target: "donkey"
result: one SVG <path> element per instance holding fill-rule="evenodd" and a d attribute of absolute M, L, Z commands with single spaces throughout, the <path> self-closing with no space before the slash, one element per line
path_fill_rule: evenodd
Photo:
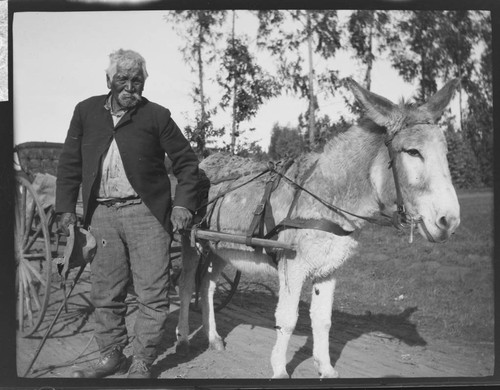
<path fill-rule="evenodd" d="M 263 251 L 244 245 L 227 242 L 209 243 L 211 265 L 201 286 L 203 326 L 211 348 L 224 350 L 223 340 L 217 333 L 214 314 L 213 295 L 217 279 L 225 264 L 229 263 L 243 272 L 277 272 L 279 279 L 279 298 L 275 314 L 276 341 L 271 356 L 273 378 L 288 378 L 286 355 L 288 343 L 297 323 L 299 298 L 305 280 L 312 279 L 313 287 L 310 310 L 313 338 L 313 360 L 321 378 L 336 378 L 338 374 L 331 364 L 329 353 L 329 334 L 335 285 L 335 272 L 357 247 L 356 233 L 372 216 L 393 215 L 411 221 L 412 227 L 417 226 L 421 235 L 430 242 L 445 242 L 460 224 L 459 203 L 452 183 L 446 155 L 447 145 L 443 131 L 435 123 L 449 103 L 458 84 L 458 79 L 450 81 L 424 104 L 419 106 L 405 103 L 395 104 L 383 97 L 365 89 L 349 78 L 346 83 L 365 112 L 365 118 L 346 131 L 338 134 L 326 144 L 323 152 L 306 154 L 292 163 L 270 196 L 269 206 L 276 221 L 282 221 L 285 217 L 297 220 L 320 221 L 336 224 L 340 233 L 304 227 L 282 229 L 277 235 L 278 241 L 292 244 L 296 250 L 279 250 L 274 257 Z M 227 194 L 212 206 L 209 229 L 234 234 L 245 234 L 264 190 L 265 180 L 255 180 Z M 180 312 L 177 330 L 177 351 L 184 354 L 188 346 L 189 327 L 188 322 L 189 304 L 193 293 L 197 254 L 186 236 L 183 240 L 183 269 L 180 281 Z M 227 188 L 227 183 L 213 184 L 209 192 L 212 199 Z M 218 173 L 210 170 L 212 156 L 201 163 L 211 181 Z M 221 170 L 229 160 L 216 163 Z M 248 176 L 238 180 L 233 186 L 248 180 Z M 301 186 L 291 185 L 285 176 Z"/>

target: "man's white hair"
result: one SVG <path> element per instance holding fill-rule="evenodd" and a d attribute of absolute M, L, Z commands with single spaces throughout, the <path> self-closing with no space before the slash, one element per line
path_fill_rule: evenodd
<path fill-rule="evenodd" d="M 148 77 L 148 73 L 146 67 L 146 62 L 144 58 L 138 53 L 131 50 L 127 50 L 119 49 L 109 55 L 110 63 L 106 71 L 110 81 L 116 73 L 117 69 L 117 65 L 128 68 L 134 66 L 140 66 L 143 72 L 144 80 Z"/>

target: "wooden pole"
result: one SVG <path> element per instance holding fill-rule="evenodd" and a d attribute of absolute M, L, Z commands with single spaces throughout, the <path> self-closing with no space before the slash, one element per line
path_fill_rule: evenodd
<path fill-rule="evenodd" d="M 229 233 L 224 233 L 215 231 L 200 229 L 195 229 L 194 234 L 195 238 L 207 240 L 212 241 L 221 241 L 234 243 L 239 244 L 247 245 L 247 236 Z M 267 248 L 283 249 L 296 251 L 296 246 L 293 244 L 291 244 L 273 240 L 252 237 L 249 241 L 250 246 L 259 246 Z"/>

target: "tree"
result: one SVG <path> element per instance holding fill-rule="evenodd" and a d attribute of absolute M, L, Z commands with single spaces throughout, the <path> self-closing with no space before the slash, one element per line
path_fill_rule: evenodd
<path fill-rule="evenodd" d="M 206 156 L 207 152 L 207 138 L 215 136 L 220 136 L 224 130 L 214 128 L 210 117 L 216 113 L 216 108 L 208 108 L 209 104 L 209 100 L 205 94 L 204 84 L 205 82 L 205 67 L 213 62 L 216 58 L 215 43 L 220 39 L 221 33 L 215 29 L 222 25 L 226 16 L 226 11 L 184 10 L 171 12 L 165 16 L 165 21 L 175 23 L 177 33 L 185 40 L 185 45 L 181 50 L 184 56 L 185 62 L 190 65 L 192 70 L 197 73 L 198 81 L 193 88 L 193 100 L 198 107 L 195 120 L 195 125 L 185 128 L 187 135 L 191 142 L 195 143 L 197 153 L 201 156 Z"/>
<path fill-rule="evenodd" d="M 278 59 L 278 71 L 280 80 L 287 91 L 297 93 L 308 100 L 308 108 L 306 116 L 308 123 L 308 138 L 311 148 L 315 147 L 316 133 L 316 125 L 315 116 L 318 109 L 316 82 L 321 79 L 319 86 L 338 88 L 337 72 L 329 70 L 320 75 L 316 68 L 316 62 L 318 58 L 328 59 L 334 57 L 336 51 L 340 46 L 340 34 L 337 28 L 337 12 L 333 10 L 267 10 L 258 12 L 259 21 L 258 40 L 259 46 L 265 48 L 270 51 L 272 55 Z"/>
<path fill-rule="evenodd" d="M 305 151 L 305 142 L 303 137 L 297 128 L 292 128 L 275 124 L 272 130 L 270 141 L 269 150 L 268 152 L 271 159 L 276 160 L 280 160 L 288 157 L 291 158 L 297 157 Z"/>
<path fill-rule="evenodd" d="M 237 37 L 235 33 L 235 15 L 233 10 L 233 19 L 231 36 L 227 41 L 227 45 L 221 59 L 221 67 L 222 71 L 218 75 L 217 80 L 224 90 L 220 105 L 224 109 L 230 106 L 232 111 L 232 123 L 230 152 L 234 154 L 237 150 L 236 140 L 243 132 L 240 127 L 241 123 L 250 119 L 256 115 L 259 107 L 268 99 L 278 94 L 280 90 L 279 85 L 275 79 L 264 71 L 256 62 L 254 56 L 250 53 L 245 36 Z"/>
<path fill-rule="evenodd" d="M 365 78 L 364 83 L 366 88 L 370 91 L 371 83 L 371 74 L 376 52 L 380 53 L 385 47 L 385 39 L 386 33 L 385 28 L 390 23 L 389 15 L 386 11 L 363 10 L 356 10 L 351 13 L 348 22 L 347 30 L 349 33 L 349 41 L 356 54 L 357 58 L 366 66 Z"/>
<path fill-rule="evenodd" d="M 396 25 L 395 31 L 388 39 L 392 55 L 392 65 L 396 69 L 406 82 L 412 82 L 417 79 L 419 83 L 418 93 L 415 98 L 419 103 L 424 102 L 437 91 L 437 86 L 436 81 L 443 57 L 443 50 L 435 44 L 439 41 L 439 33 L 436 26 L 442 19 L 442 11 L 410 11 L 400 13 L 400 18 Z"/>
<path fill-rule="evenodd" d="M 482 51 L 479 57 L 478 66 L 473 69 L 471 80 L 465 80 L 463 84 L 468 96 L 468 108 L 462 131 L 466 140 L 468 141 L 477 158 L 480 169 L 480 176 L 484 184 L 491 186 L 493 182 L 493 90 L 492 75 L 493 75 L 492 56 L 491 15 L 486 12 L 477 14 L 476 24 L 480 35 L 480 42 L 482 47 Z"/>
<path fill-rule="evenodd" d="M 457 76 L 463 80 L 470 80 L 474 65 L 473 49 L 479 37 L 478 27 L 474 20 L 475 13 L 471 11 L 410 11 L 399 14 L 402 16 L 396 24 L 395 32 L 387 39 L 391 49 L 392 66 L 397 69 L 404 80 L 408 82 L 419 81 L 417 101 L 425 101 L 438 90 L 436 80 L 441 79 L 446 80 Z"/>
<path fill-rule="evenodd" d="M 448 160 L 450 171 L 454 185 L 460 188 L 474 188 L 479 186 L 482 181 L 480 171 L 480 167 L 476 156 L 470 147 L 468 142 L 463 137 L 463 133 L 454 131 L 454 129 L 450 127 L 446 133 L 445 132 L 448 145 Z"/>
<path fill-rule="evenodd" d="M 436 79 L 447 80 L 454 77 L 460 77 L 461 85 L 458 91 L 460 111 L 460 139 L 463 144 L 460 149 L 455 147 L 456 153 L 464 153 L 463 147 L 471 149 L 479 165 L 483 183 L 492 184 L 492 132 L 493 128 L 492 103 L 491 32 L 491 18 L 489 12 L 460 10 L 458 11 L 413 11 L 404 13 L 397 26 L 398 36 L 391 36 L 389 40 L 391 47 L 393 65 L 407 82 L 419 80 L 419 93 L 416 101 L 426 100 L 428 96 L 436 91 Z M 467 163 L 465 167 L 474 165 Z M 464 98 L 464 91 L 468 98 Z"/>

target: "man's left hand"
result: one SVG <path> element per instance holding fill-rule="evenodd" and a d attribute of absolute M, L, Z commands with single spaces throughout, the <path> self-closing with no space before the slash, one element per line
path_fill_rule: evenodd
<path fill-rule="evenodd" d="M 192 219 L 192 212 L 187 209 L 183 207 L 174 207 L 172 211 L 171 221 L 173 228 L 173 232 L 177 232 L 184 229 L 188 228 L 190 226 Z"/>

